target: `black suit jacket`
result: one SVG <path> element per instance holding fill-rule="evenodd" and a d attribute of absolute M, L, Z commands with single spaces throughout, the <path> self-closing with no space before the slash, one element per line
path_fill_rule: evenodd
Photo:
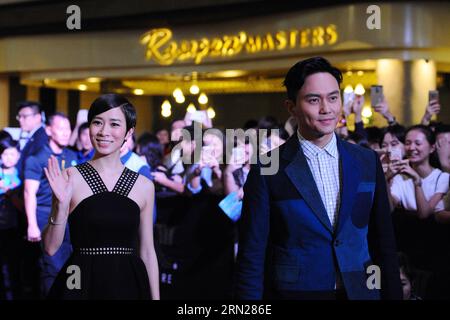
<path fill-rule="evenodd" d="M 28 157 L 35 154 L 43 148 L 48 142 L 48 137 L 44 127 L 40 127 L 32 136 L 28 141 L 25 146 L 21 152 L 21 155 L 17 166 L 19 173 L 19 177 L 23 183 L 23 178 L 25 162 Z"/>

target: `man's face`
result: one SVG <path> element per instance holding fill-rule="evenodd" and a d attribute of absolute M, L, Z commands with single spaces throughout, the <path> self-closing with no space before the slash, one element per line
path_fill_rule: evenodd
<path fill-rule="evenodd" d="M 307 77 L 301 89 L 299 90 L 295 104 L 290 100 L 287 102 L 289 111 L 296 119 L 299 125 L 300 133 L 307 139 L 316 139 L 325 136 L 331 136 L 337 124 L 341 110 L 341 100 L 338 82 L 330 73 L 320 72 L 311 75 Z"/>
<path fill-rule="evenodd" d="M 53 120 L 52 125 L 48 126 L 47 129 L 47 133 L 52 141 L 56 143 L 59 147 L 66 147 L 69 143 L 71 133 L 71 129 L 69 120 L 65 118 L 59 116 L 55 116 Z"/>
<path fill-rule="evenodd" d="M 89 132 L 89 128 L 84 128 L 80 134 L 79 138 L 81 146 L 83 150 L 91 150 L 93 147 L 90 139 Z"/>
<path fill-rule="evenodd" d="M 41 125 L 41 116 L 39 113 L 35 113 L 35 111 L 30 107 L 23 107 L 18 113 L 17 118 L 19 122 L 21 129 L 26 132 L 29 132 Z"/>
<path fill-rule="evenodd" d="M 438 148 L 437 149 L 438 154 L 449 155 L 450 155 L 450 132 L 447 132 L 443 133 L 439 133 L 437 136 L 436 140 Z"/>

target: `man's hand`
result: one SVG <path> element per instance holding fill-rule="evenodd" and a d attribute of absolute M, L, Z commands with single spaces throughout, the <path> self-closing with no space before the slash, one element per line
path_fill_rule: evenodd
<path fill-rule="evenodd" d="M 36 225 L 29 225 L 27 229 L 27 240 L 31 242 L 39 242 L 41 239 L 41 233 L 39 227 Z"/>

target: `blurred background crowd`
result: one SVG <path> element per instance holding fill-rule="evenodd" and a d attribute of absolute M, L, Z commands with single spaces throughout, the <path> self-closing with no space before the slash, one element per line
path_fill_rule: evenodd
<path fill-rule="evenodd" d="M 135 106 L 137 114 L 136 136 L 122 147 L 121 159 L 126 166 L 152 180 L 156 186 L 155 238 L 160 267 L 161 299 L 225 299 L 231 297 L 234 264 L 239 245 L 238 232 L 244 185 L 253 160 L 283 143 L 296 132 L 296 125 L 282 104 L 286 96 L 282 82 L 287 71 L 296 61 L 320 54 L 342 71 L 342 115 L 336 132 L 341 138 L 377 152 L 383 166 L 391 203 L 405 299 L 450 299 L 450 200 L 448 195 L 450 166 L 450 6 L 447 2 L 423 1 L 384 1 L 374 5 L 348 0 L 284 1 L 240 0 L 143 1 L 139 0 L 66 0 L 1 0 L 0 5 L 0 129 L 1 170 L 0 175 L 0 299 L 42 299 L 55 273 L 42 257 L 41 232 L 47 221 L 39 219 L 41 212 L 50 212 L 51 192 L 42 169 L 52 153 L 67 167 L 88 161 L 93 155 L 86 109 L 100 94 L 112 92 L 124 95 Z M 227 138 L 226 129 L 243 129 L 247 135 Z"/>

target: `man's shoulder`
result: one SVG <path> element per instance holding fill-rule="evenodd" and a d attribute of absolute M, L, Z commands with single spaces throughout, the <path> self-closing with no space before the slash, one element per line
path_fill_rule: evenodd
<path fill-rule="evenodd" d="M 45 127 L 41 127 L 35 131 L 31 138 L 35 141 L 42 141 L 44 142 L 48 140 L 48 137 L 46 132 L 44 128 Z"/>
<path fill-rule="evenodd" d="M 47 145 L 43 145 L 41 148 L 31 155 L 28 156 L 26 160 L 27 164 L 29 162 L 36 162 L 40 163 L 44 161 L 46 162 L 51 154 L 51 151 Z"/>

